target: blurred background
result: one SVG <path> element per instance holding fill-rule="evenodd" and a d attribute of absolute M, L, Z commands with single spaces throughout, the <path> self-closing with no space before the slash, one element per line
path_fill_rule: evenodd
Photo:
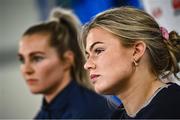
<path fill-rule="evenodd" d="M 94 15 L 106 9 L 118 6 L 133 6 L 137 8 L 142 9 L 146 11 L 150 14 L 157 20 L 160 25 L 166 28 L 170 31 L 175 30 L 180 33 L 180 17 L 180 0 L 0 0 L 0 119 L 31 119 L 36 114 L 40 107 L 41 99 L 41 95 L 32 95 L 29 91 L 20 73 L 19 68 L 20 63 L 19 63 L 17 58 L 18 44 L 20 38 L 22 34 L 28 27 L 32 25 L 46 20 L 52 8 L 59 6 L 66 8 L 72 9 L 78 16 L 83 24 L 90 20 Z M 114 97 L 112 97 L 117 104 L 120 102 Z"/>

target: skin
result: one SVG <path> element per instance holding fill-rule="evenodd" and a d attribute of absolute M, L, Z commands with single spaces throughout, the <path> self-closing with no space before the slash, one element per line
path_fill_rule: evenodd
<path fill-rule="evenodd" d="M 101 29 L 92 29 L 89 33 L 87 37 L 87 43 L 86 50 L 87 60 L 84 66 L 85 69 L 89 71 L 92 83 L 93 83 L 95 88 L 96 92 L 103 94 L 114 93 L 115 91 L 119 91 L 119 85 L 128 79 L 130 75 L 133 71 L 130 66 L 131 66 L 131 60 L 132 62 L 131 55 L 133 53 L 132 49 L 123 48 L 118 39 L 110 34 L 107 34 L 107 32 Z M 123 79 L 120 82 L 119 79 Z"/>
<path fill-rule="evenodd" d="M 87 60 L 84 66 L 85 69 L 89 71 L 90 77 L 93 84 L 96 92 L 102 94 L 110 94 L 117 95 L 121 100 L 126 110 L 129 115 L 136 113 L 143 105 L 154 93 L 157 89 L 165 84 L 161 82 L 155 76 L 150 69 L 149 59 L 148 55 L 146 51 L 146 44 L 142 41 L 137 41 L 133 46 L 128 48 L 123 46 L 118 38 L 107 31 L 101 28 L 96 27 L 90 30 L 87 37 L 86 42 L 86 47 L 85 45 Z M 135 67 L 133 62 L 134 60 L 138 61 L 138 65 Z"/>
<path fill-rule="evenodd" d="M 35 94 L 42 94 L 44 95 L 47 102 L 49 102 L 69 83 L 71 79 L 70 74 L 70 64 L 63 61 L 59 58 L 57 53 L 55 49 L 52 47 L 50 47 L 48 43 L 49 35 L 41 34 L 32 34 L 34 35 L 29 35 L 23 36 L 20 42 L 19 47 L 19 52 L 18 54 L 19 58 L 22 63 L 20 66 L 20 69 L 23 76 L 31 92 Z"/>

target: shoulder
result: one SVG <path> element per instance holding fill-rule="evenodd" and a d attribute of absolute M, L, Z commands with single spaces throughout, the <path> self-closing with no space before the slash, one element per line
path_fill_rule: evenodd
<path fill-rule="evenodd" d="M 76 85 L 73 89 L 73 91 L 79 91 L 75 93 L 77 95 L 75 96 L 79 96 L 76 98 L 80 97 L 79 98 L 84 100 L 82 101 L 90 101 L 92 102 L 90 103 L 101 102 L 107 102 L 106 98 L 101 95 L 100 95 L 96 93 L 92 90 L 86 88 L 76 83 Z M 96 101 L 91 101 L 92 100 L 98 100 Z"/>
<path fill-rule="evenodd" d="M 177 93 L 179 93 L 180 91 L 180 86 L 178 84 L 174 83 L 170 83 L 172 82 L 168 83 L 169 86 L 167 88 L 171 91 Z"/>
<path fill-rule="evenodd" d="M 157 93 L 157 94 L 153 99 L 152 101 L 153 103 L 159 105 L 157 106 L 162 106 L 162 108 L 166 108 L 165 107 L 169 109 L 171 108 L 173 109 L 175 107 L 179 107 L 180 109 L 180 86 L 174 83 L 169 83 L 168 82 L 167 87 L 165 87 Z"/>
<path fill-rule="evenodd" d="M 71 92 L 71 99 L 69 103 L 69 106 L 71 106 L 71 110 L 74 111 L 76 111 L 77 115 L 82 117 L 85 116 L 88 118 L 107 118 L 111 115 L 114 110 L 114 108 L 111 108 L 108 104 L 108 102 L 104 96 L 99 95 L 93 91 L 81 86 L 77 84 L 73 88 Z"/>
<path fill-rule="evenodd" d="M 180 86 L 174 83 L 169 83 L 169 85 L 158 92 L 149 104 L 141 110 L 138 114 L 138 116 L 142 116 L 141 115 L 148 118 L 180 118 Z"/>
<path fill-rule="evenodd" d="M 77 92 L 73 95 L 76 95 L 74 99 L 74 100 L 78 102 L 78 101 L 82 101 L 78 103 L 82 104 L 81 105 L 85 104 L 86 106 L 87 107 L 96 108 L 98 109 L 99 107 L 102 108 L 108 107 L 107 100 L 105 97 L 98 94 L 93 91 L 83 87 L 79 85 L 77 85 L 75 89 L 74 87 L 74 91 L 75 91 Z"/>
<path fill-rule="evenodd" d="M 180 99 L 180 86 L 175 83 L 169 83 L 168 82 L 167 87 L 163 88 L 156 96 L 157 101 L 158 100 L 162 100 L 163 99 L 168 102 L 169 101 L 170 102 L 175 101 L 173 102 L 177 101 L 177 103 Z M 180 102 L 179 103 L 180 105 Z"/>

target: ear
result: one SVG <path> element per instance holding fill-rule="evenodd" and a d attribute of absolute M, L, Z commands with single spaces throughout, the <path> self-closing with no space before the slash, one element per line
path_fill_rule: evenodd
<path fill-rule="evenodd" d="M 65 68 L 71 68 L 69 67 L 73 66 L 74 62 L 74 53 L 71 51 L 69 50 L 65 52 L 64 55 L 63 54 Z"/>
<path fill-rule="evenodd" d="M 146 49 L 146 44 L 142 41 L 137 41 L 134 46 L 134 50 L 133 57 L 135 58 L 132 58 L 136 61 L 139 61 L 144 54 Z"/>

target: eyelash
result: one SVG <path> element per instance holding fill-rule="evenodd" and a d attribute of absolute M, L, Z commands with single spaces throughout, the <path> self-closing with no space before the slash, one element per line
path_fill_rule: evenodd
<path fill-rule="evenodd" d="M 44 58 L 43 56 L 32 56 L 30 59 L 30 61 L 34 63 L 42 61 Z M 24 58 L 20 56 L 19 59 L 19 60 L 21 64 L 25 64 L 25 59 Z"/>
<path fill-rule="evenodd" d="M 102 52 L 106 50 L 103 48 L 97 48 L 93 50 L 93 53 L 96 55 L 98 55 Z M 87 52 L 85 57 L 86 57 L 87 60 L 89 58 L 89 54 Z"/>
<path fill-rule="evenodd" d="M 24 58 L 20 57 L 19 58 L 20 63 L 24 63 Z"/>
<path fill-rule="evenodd" d="M 38 62 L 44 59 L 44 57 L 40 56 L 33 56 L 31 59 L 32 62 Z"/>
<path fill-rule="evenodd" d="M 98 55 L 105 50 L 102 48 L 96 48 L 94 51 L 95 54 Z"/>

